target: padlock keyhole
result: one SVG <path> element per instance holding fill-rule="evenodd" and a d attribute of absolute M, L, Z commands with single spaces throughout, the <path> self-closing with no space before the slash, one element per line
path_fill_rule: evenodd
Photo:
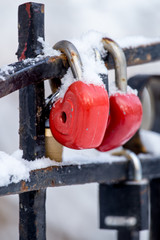
<path fill-rule="evenodd" d="M 62 122 L 65 123 L 66 123 L 67 120 L 67 116 L 65 112 L 63 111 L 61 115 Z"/>

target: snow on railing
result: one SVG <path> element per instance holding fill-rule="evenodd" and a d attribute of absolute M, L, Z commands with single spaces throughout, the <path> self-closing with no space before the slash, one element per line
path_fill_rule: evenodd
<path fill-rule="evenodd" d="M 117 162 L 124 161 L 126 157 L 120 156 L 113 156 L 112 153 L 118 151 L 122 150 L 122 147 L 106 152 L 101 152 L 94 149 L 80 150 L 75 150 L 64 147 L 62 157 L 62 162 L 56 162 L 53 160 L 48 159 L 50 158 L 45 158 L 37 159 L 33 161 L 28 161 L 22 158 L 22 150 L 17 150 L 11 155 L 0 151 L 0 167 L 1 171 L 0 178 L 0 186 L 6 186 L 12 183 L 17 183 L 21 181 L 21 180 L 30 181 L 30 172 L 33 170 L 45 168 L 53 166 L 57 167 L 73 165 L 77 165 L 80 169 L 82 165 L 88 164 L 109 163 L 111 164 Z M 153 156 L 159 156 L 160 154 L 159 144 L 160 140 L 160 134 L 150 131 L 144 130 L 140 130 L 140 134 L 142 142 L 147 150 L 148 154 L 139 154 L 140 158 L 145 158 Z"/>

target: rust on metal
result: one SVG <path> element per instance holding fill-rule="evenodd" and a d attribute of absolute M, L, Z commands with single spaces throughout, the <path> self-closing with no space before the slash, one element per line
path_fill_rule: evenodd
<path fill-rule="evenodd" d="M 45 57 L 33 63 L 32 61 L 27 63 L 22 61 L 23 62 L 18 62 L 8 65 L 14 67 L 14 73 L 5 74 L 1 75 L 7 80 L 0 80 L 0 98 L 9 94 L 28 85 L 38 83 L 36 82 L 41 82 L 47 79 L 52 79 L 52 81 L 58 78 L 62 78 L 66 72 L 69 66 L 67 59 L 64 53 L 59 56 L 49 57 Z M 148 63 L 160 60 L 160 44 L 158 41 L 157 43 L 143 46 L 139 46 L 135 48 L 123 48 L 126 58 L 127 66 L 132 66 L 140 64 Z M 114 67 L 114 63 L 111 55 L 109 54 L 103 59 L 108 70 L 115 68 Z M 25 43 L 22 53 L 26 54 Z M 20 57 L 26 57 L 21 55 L 20 55 Z"/>
<path fill-rule="evenodd" d="M 122 78 L 121 80 L 125 82 L 126 82 L 126 79 Z"/>
<path fill-rule="evenodd" d="M 60 56 L 56 56 L 50 57 L 49 56 L 48 63 L 57 64 L 58 65 L 61 60 L 63 65 L 66 69 L 67 68 L 69 67 L 68 61 L 66 55 L 62 53 Z"/>
<path fill-rule="evenodd" d="M 26 3 L 26 10 L 28 14 L 29 20 L 31 17 L 31 3 Z"/>
<path fill-rule="evenodd" d="M 54 166 L 43 169 L 34 170 L 30 172 L 30 181 L 27 182 L 23 181 L 16 183 L 9 184 L 8 186 L 0 187 L 0 196 L 21 193 L 40 189 L 44 189 L 48 187 L 53 187 L 66 186 L 78 184 L 93 183 L 93 182 L 102 183 L 106 183 L 111 184 L 120 182 L 128 180 L 128 176 L 133 180 L 133 169 L 128 166 L 128 162 L 125 159 L 118 162 L 114 160 L 111 165 L 109 162 L 104 163 L 82 164 L 79 169 L 79 165 L 70 165 Z M 143 172 L 143 177 L 149 179 L 160 178 L 160 171 L 159 173 L 160 166 L 160 158 L 151 156 L 146 158 L 142 157 L 141 161 Z"/>
<path fill-rule="evenodd" d="M 52 179 L 51 184 L 51 186 L 54 187 L 55 185 L 54 181 Z"/>
<path fill-rule="evenodd" d="M 21 192 L 24 192 L 28 191 L 28 186 L 27 186 L 25 181 L 22 181 L 21 184 Z"/>
<path fill-rule="evenodd" d="M 113 40 L 107 37 L 105 37 L 101 40 L 104 40 L 109 43 L 110 42 L 115 42 Z"/>
<path fill-rule="evenodd" d="M 74 56 L 78 57 L 78 55 L 73 51 L 71 51 L 71 54 L 74 58 Z"/>
<path fill-rule="evenodd" d="M 57 58 L 59 61 L 59 59 L 64 57 L 65 58 L 65 56 L 66 55 L 62 54 L 59 56 L 54 56 L 50 57 L 49 56 L 48 63 L 53 63 L 57 61 Z M 67 59 L 65 59 L 65 60 L 66 60 Z"/>
<path fill-rule="evenodd" d="M 147 61 L 151 61 L 152 58 L 151 54 L 146 54 L 146 57 Z"/>
<path fill-rule="evenodd" d="M 44 13 L 44 5 L 42 5 L 41 8 L 41 13 Z"/>
<path fill-rule="evenodd" d="M 43 108 L 38 106 L 37 109 L 37 113 L 36 114 L 38 119 L 41 117 L 43 109 L 41 109 Z"/>
<path fill-rule="evenodd" d="M 73 64 L 74 62 L 74 57 L 77 57 L 78 59 L 78 55 L 73 51 L 71 51 L 71 59 L 70 60 Z"/>

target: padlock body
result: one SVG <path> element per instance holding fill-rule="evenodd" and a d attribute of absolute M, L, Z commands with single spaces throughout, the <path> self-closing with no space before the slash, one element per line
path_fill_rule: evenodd
<path fill-rule="evenodd" d="M 149 222 L 148 211 L 149 206 L 148 203 L 148 184 L 147 180 L 141 180 L 143 181 L 135 182 L 129 181 L 125 183 L 109 185 L 105 184 L 100 184 L 99 191 L 100 216 L 100 228 L 105 229 L 128 230 L 134 230 L 139 231 L 148 229 L 148 220 Z"/>
<path fill-rule="evenodd" d="M 49 119 L 51 131 L 54 137 L 58 142 L 67 147 L 75 149 L 97 148 L 102 141 L 105 131 L 108 119 L 109 107 L 109 103 L 108 96 L 107 92 L 103 86 L 96 86 L 92 84 L 86 84 L 81 81 L 76 81 L 69 87 L 63 99 L 59 99 L 53 106 L 51 110 Z"/>
<path fill-rule="evenodd" d="M 97 150 L 102 151 L 107 151 L 120 146 L 126 143 L 136 132 L 139 128 L 141 124 L 142 118 L 142 105 L 138 97 L 134 94 L 123 94 L 117 93 L 113 95 L 109 98 L 110 104 L 110 111 L 107 128 L 102 142 L 98 148 L 97 149 Z"/>
<path fill-rule="evenodd" d="M 50 158 L 50 159 L 55 161 L 60 162 L 62 161 L 62 156 L 63 146 L 55 140 L 51 132 L 50 128 L 45 128 L 45 157 Z"/>

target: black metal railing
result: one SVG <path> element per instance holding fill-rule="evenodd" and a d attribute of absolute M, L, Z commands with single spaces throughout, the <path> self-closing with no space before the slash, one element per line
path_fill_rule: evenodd
<path fill-rule="evenodd" d="M 64 54 L 54 57 L 45 56 L 35 62 L 33 60 L 37 55 L 42 54 L 42 46 L 37 40 L 39 36 L 44 38 L 44 5 L 35 3 L 25 3 L 19 7 L 19 15 L 18 19 L 19 27 L 19 47 L 17 53 L 19 61 L 9 65 L 14 68 L 14 72 L 0 74 L 7 80 L 0 79 L 0 98 L 5 96 L 19 89 L 20 131 L 20 147 L 23 151 L 23 157 L 29 161 L 45 156 L 45 138 L 44 134 L 45 126 L 44 101 L 44 80 L 58 78 L 62 78 L 69 66 L 66 58 Z M 77 165 L 69 165 L 61 164 L 61 166 L 54 166 L 43 169 L 34 170 L 30 172 L 30 181 L 21 181 L 17 183 L 12 183 L 7 186 L 0 187 L 0 196 L 12 194 L 19 194 L 20 203 L 19 207 L 20 217 L 19 232 L 21 240 L 28 239 L 46 240 L 46 234 L 45 211 L 46 187 L 51 187 L 78 184 L 92 183 L 92 182 L 113 184 L 127 180 L 133 177 L 133 170 L 130 165 L 126 160 L 116 161 L 111 164 L 107 162 L 97 163 L 82 164 L 80 169 Z M 158 225 L 160 218 L 160 157 L 151 156 L 153 157 L 140 158 L 143 172 L 143 177 L 150 181 L 151 225 L 151 239 L 156 240 L 160 239 L 160 231 Z M 157 43 L 130 48 L 123 49 L 127 60 L 127 66 L 130 66 L 148 63 L 160 60 L 160 42 Z M 109 54 L 104 60 L 108 69 L 114 68 L 112 57 Z M 139 235 L 135 238 L 129 234 L 129 239 L 139 239 Z M 21 61 L 28 58 L 32 58 L 32 61 Z M 119 235 L 119 240 L 123 239 Z"/>

